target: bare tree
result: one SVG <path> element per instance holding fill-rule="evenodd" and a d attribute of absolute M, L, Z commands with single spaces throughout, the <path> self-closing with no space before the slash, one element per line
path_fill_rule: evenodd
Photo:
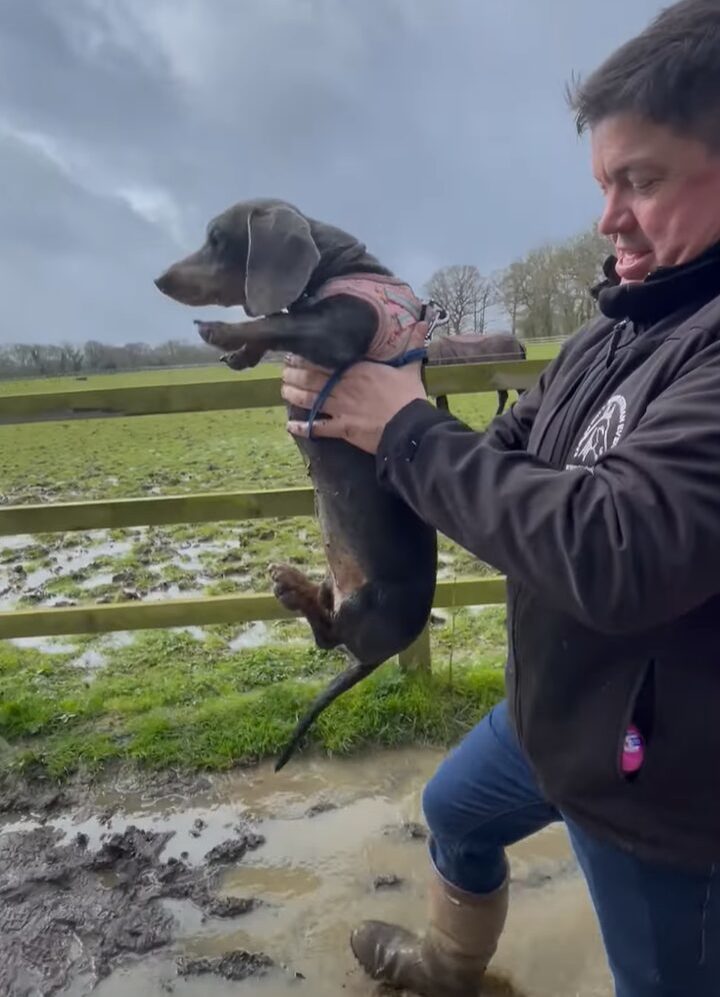
<path fill-rule="evenodd" d="M 17 368 L 20 373 L 29 372 L 33 371 L 33 349 L 29 344 L 21 343 L 12 345 L 8 349 L 13 366 Z"/>
<path fill-rule="evenodd" d="M 101 342 L 90 340 L 84 344 L 85 365 L 88 370 L 100 370 L 104 369 L 104 362 L 106 355 L 106 346 Z"/>
<path fill-rule="evenodd" d="M 521 261 L 516 261 L 498 275 L 494 281 L 496 289 L 496 301 L 501 304 L 510 319 L 511 331 L 513 335 L 517 335 L 519 319 L 525 302 L 528 277 L 527 266 Z"/>
<path fill-rule="evenodd" d="M 601 275 L 603 261 L 612 250 L 612 244 L 593 227 L 559 246 L 557 250 L 557 268 L 561 278 L 561 288 L 565 301 L 565 312 L 570 323 L 578 326 L 590 318 L 594 310 L 594 303 L 589 292 Z"/>
<path fill-rule="evenodd" d="M 448 312 L 448 322 L 444 329 L 444 334 L 452 335 L 470 331 L 480 333 L 484 332 L 486 311 L 492 299 L 494 289 L 492 283 L 482 276 L 477 267 L 470 265 L 452 265 L 436 271 L 428 281 L 425 288 L 426 294 L 441 305 Z"/>
<path fill-rule="evenodd" d="M 596 305 L 589 292 L 601 274 L 603 261 L 611 249 L 610 243 L 593 228 L 561 243 L 542 246 L 531 251 L 523 259 L 515 261 L 496 278 L 498 299 L 509 317 L 513 333 L 526 338 L 546 338 L 569 335 L 593 315 Z"/>
<path fill-rule="evenodd" d="M 473 332 L 480 334 L 484 334 L 486 327 L 486 321 L 487 311 L 489 307 L 496 303 L 497 297 L 497 291 L 495 287 L 494 282 L 490 279 L 481 278 L 481 284 L 474 303 L 473 324 Z"/>
<path fill-rule="evenodd" d="M 70 343 L 66 343 L 61 346 L 61 368 L 70 372 L 77 373 L 83 368 L 85 358 L 83 349 Z"/>

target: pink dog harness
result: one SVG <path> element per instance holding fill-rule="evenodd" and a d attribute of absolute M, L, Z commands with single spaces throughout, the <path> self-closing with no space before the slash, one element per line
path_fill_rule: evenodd
<path fill-rule="evenodd" d="M 377 329 L 364 360 L 396 367 L 427 359 L 426 343 L 432 330 L 425 322 L 426 305 L 416 297 L 409 285 L 397 278 L 373 274 L 359 274 L 344 277 L 334 278 L 326 282 L 311 299 L 312 303 L 340 294 L 351 295 L 365 301 L 373 307 L 379 320 Z M 332 390 L 344 374 L 356 361 L 352 361 L 334 371 L 317 397 L 308 417 L 308 437 L 312 439 L 312 429 L 315 420 Z"/>
<path fill-rule="evenodd" d="M 359 274 L 329 279 L 311 298 L 312 303 L 338 295 L 350 295 L 366 302 L 376 311 L 378 327 L 365 359 L 386 363 L 395 359 L 411 348 L 419 348 L 425 344 L 426 330 L 419 328 L 423 323 L 425 304 L 417 298 L 408 284 L 398 278 L 374 274 Z"/>

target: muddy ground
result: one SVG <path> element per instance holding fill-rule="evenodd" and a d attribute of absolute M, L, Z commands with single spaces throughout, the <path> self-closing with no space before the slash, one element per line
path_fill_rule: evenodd
<path fill-rule="evenodd" d="M 106 788 L 84 802 L 58 799 L 46 814 L 6 816 L 0 830 L 0 992 L 9 997 L 119 995 L 199 997 L 285 994 L 359 997 L 377 992 L 355 965 L 346 942 L 352 926 L 364 917 L 395 919 L 419 928 L 428 869 L 420 810 L 420 790 L 442 755 L 436 750 L 378 752 L 347 761 L 304 759 L 276 776 L 268 764 L 232 774 L 139 787 Z M 611 988 L 592 912 L 562 829 L 554 827 L 512 850 L 513 896 L 509 923 L 494 968 L 513 983 L 495 992 L 530 997 L 610 997 Z"/>

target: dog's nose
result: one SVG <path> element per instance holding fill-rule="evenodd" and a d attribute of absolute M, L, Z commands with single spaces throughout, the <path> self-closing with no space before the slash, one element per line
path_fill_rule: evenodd
<path fill-rule="evenodd" d="M 169 267 L 165 272 L 160 274 L 160 276 L 155 278 L 155 287 L 164 294 L 172 295 L 178 288 L 177 274 L 175 272 L 173 267 Z"/>

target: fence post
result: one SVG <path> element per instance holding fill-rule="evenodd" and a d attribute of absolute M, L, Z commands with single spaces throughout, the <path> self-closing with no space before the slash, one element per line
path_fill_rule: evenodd
<path fill-rule="evenodd" d="M 420 672 L 431 672 L 430 631 L 429 622 L 414 643 L 398 655 L 398 659 L 401 670 L 405 673 Z"/>

